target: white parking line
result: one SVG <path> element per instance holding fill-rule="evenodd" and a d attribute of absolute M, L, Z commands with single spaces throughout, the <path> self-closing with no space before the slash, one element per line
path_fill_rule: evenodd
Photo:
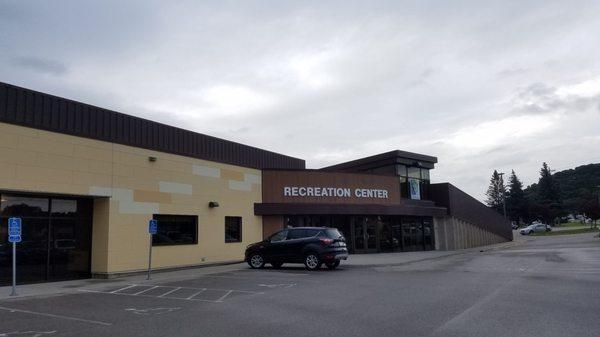
<path fill-rule="evenodd" d="M 137 285 L 130 285 L 125 287 L 109 292 L 112 293 L 116 293 L 120 291 L 132 288 L 136 286 Z"/>
<path fill-rule="evenodd" d="M 198 295 L 203 292 L 207 290 L 208 289 L 204 288 L 188 297 L 185 299 L 189 299 L 187 300 L 191 299 L 197 295 Z"/>
<path fill-rule="evenodd" d="M 103 325 L 108 326 L 112 325 L 112 323 L 84 319 L 75 317 L 59 315 L 46 313 L 37 312 L 25 310 L 10 308 L 4 307 L 0 307 L 0 310 L 3 310 L 11 312 L 16 312 L 40 316 L 56 318 L 69 320 L 83 322 L 87 323 Z"/>
<path fill-rule="evenodd" d="M 218 299 L 217 298 L 216 302 L 221 302 L 229 295 L 233 292 L 233 290 L 229 290 L 228 292 Z"/>
<path fill-rule="evenodd" d="M 156 297 L 163 297 L 169 294 L 181 289 L 181 287 L 177 287 L 173 289 L 169 291 L 168 291 L 165 293 L 159 296 Z"/>
<path fill-rule="evenodd" d="M 145 292 L 158 288 L 160 286 L 153 286 L 149 288 L 138 292 L 131 295 L 139 295 Z"/>

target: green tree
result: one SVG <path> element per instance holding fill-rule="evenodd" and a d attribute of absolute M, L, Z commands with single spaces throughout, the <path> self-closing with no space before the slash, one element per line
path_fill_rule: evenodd
<path fill-rule="evenodd" d="M 495 169 L 490 180 L 490 184 L 487 190 L 486 195 L 487 196 L 486 203 L 489 207 L 495 210 L 500 213 L 503 213 L 503 207 L 504 199 L 506 192 L 503 180 L 502 175 L 497 172 Z"/>
<path fill-rule="evenodd" d="M 595 227 L 597 223 L 597 220 L 600 219 L 600 200 L 596 199 L 591 199 L 584 203 L 582 207 L 582 210 L 585 215 L 586 216 L 593 220 L 593 226 L 590 227 Z"/>
<path fill-rule="evenodd" d="M 538 183 L 538 191 L 535 203 L 532 208 L 533 213 L 546 223 L 549 224 L 554 224 L 554 219 L 562 215 L 563 211 L 560 196 L 560 190 L 558 185 L 553 178 L 552 172 L 546 162 L 544 162 L 540 171 L 540 177 Z"/>
<path fill-rule="evenodd" d="M 520 222 L 527 221 L 529 217 L 527 213 L 527 201 L 523 189 L 523 185 L 515 173 L 513 169 L 509 178 L 508 191 L 506 197 L 506 206 L 508 215 L 510 220 Z"/>

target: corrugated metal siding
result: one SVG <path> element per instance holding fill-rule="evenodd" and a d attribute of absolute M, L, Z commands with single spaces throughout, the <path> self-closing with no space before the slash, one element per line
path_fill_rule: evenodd
<path fill-rule="evenodd" d="M 437 206 L 447 207 L 449 215 L 471 223 L 476 226 L 483 228 L 512 241 L 512 229 L 509 221 L 505 220 L 504 217 L 461 190 L 454 186 L 448 183 L 440 183 L 438 184 L 431 184 L 430 187 L 432 198 Z"/>
<path fill-rule="evenodd" d="M 293 169 L 301 169 L 305 167 L 304 160 L 213 137 L 104 109 L 0 82 L 0 122 L 13 124 L 66 134 L 170 153 L 229 164 L 260 169 L 270 168 Z"/>

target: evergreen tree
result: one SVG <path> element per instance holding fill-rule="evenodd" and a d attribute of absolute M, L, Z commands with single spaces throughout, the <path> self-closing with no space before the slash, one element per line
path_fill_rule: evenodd
<path fill-rule="evenodd" d="M 494 169 L 490 182 L 490 184 L 486 193 L 487 198 L 486 203 L 490 208 L 495 209 L 498 213 L 503 213 L 503 206 L 504 198 L 506 191 L 503 180 L 502 176 Z"/>
<path fill-rule="evenodd" d="M 559 198 L 558 187 L 554 180 L 550 169 L 546 162 L 544 162 L 540 171 L 540 176 L 538 184 L 539 186 L 539 201 L 543 202 L 548 203 L 558 202 Z"/>
<path fill-rule="evenodd" d="M 536 203 L 533 208 L 537 216 L 547 224 L 553 224 L 555 218 L 562 215 L 562 206 L 560 198 L 560 192 L 558 184 L 554 180 L 550 169 L 546 162 L 544 162 L 540 171 L 540 177 L 538 183 L 538 190 Z"/>
<path fill-rule="evenodd" d="M 506 206 L 508 215 L 510 220 L 518 222 L 528 221 L 527 206 L 527 201 L 523 189 L 523 185 L 515 173 L 513 169 L 509 178 L 508 188 L 509 188 L 506 199 Z"/>

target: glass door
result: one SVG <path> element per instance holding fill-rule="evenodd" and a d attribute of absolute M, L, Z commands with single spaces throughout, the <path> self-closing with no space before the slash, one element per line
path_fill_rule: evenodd
<path fill-rule="evenodd" d="M 39 196 L 2 194 L 0 200 L 0 285 L 10 284 L 12 272 L 12 246 L 7 239 L 7 222 L 10 217 L 22 217 L 22 242 L 17 245 L 17 283 L 32 283 L 89 277 L 91 270 L 91 251 L 92 201 L 88 199 L 62 199 Z"/>
<path fill-rule="evenodd" d="M 354 217 L 352 222 L 353 232 L 353 243 L 355 253 L 367 253 L 376 252 L 377 250 L 378 237 L 377 236 L 378 231 L 377 226 L 377 219 L 374 217 Z"/>

